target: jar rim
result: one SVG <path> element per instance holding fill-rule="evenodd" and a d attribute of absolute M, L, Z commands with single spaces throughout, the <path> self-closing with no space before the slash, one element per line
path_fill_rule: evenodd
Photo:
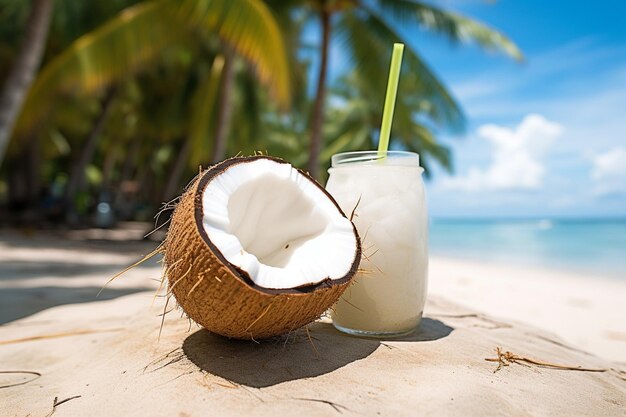
<path fill-rule="evenodd" d="M 357 164 L 362 165 L 369 165 L 374 162 L 385 161 L 385 166 L 419 166 L 420 159 L 418 153 L 407 151 L 399 151 L 395 150 L 387 151 L 386 156 L 380 156 L 376 150 L 369 150 L 365 151 L 353 151 L 334 154 L 331 158 L 331 166 L 334 167 Z"/>

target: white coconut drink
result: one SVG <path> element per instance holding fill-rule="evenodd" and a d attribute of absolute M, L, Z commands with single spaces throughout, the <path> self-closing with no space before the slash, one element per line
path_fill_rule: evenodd
<path fill-rule="evenodd" d="M 201 173 L 183 195 L 174 212 L 169 230 L 163 246 L 167 280 L 172 293 L 189 317 L 210 331 L 228 337 L 242 339 L 259 339 L 279 335 L 301 327 L 315 320 L 337 301 L 356 273 L 361 257 L 360 241 L 356 229 L 331 196 L 314 179 L 281 159 L 265 156 L 253 156 L 229 159 Z"/>

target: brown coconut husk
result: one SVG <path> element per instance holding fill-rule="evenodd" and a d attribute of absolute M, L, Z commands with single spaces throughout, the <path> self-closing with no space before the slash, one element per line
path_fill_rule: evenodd
<path fill-rule="evenodd" d="M 228 262 L 207 235 L 202 225 L 202 194 L 209 181 L 233 165 L 261 158 L 269 159 L 282 163 L 286 163 L 280 159 L 264 156 L 252 156 L 227 160 L 200 174 L 183 195 L 173 214 L 172 219 L 163 248 L 169 288 L 179 304 L 191 319 L 210 331 L 230 338 L 255 340 L 280 335 L 299 328 L 317 319 L 338 300 L 357 271 L 361 255 L 361 247 L 356 228 L 354 232 L 358 243 L 353 265 L 349 272 L 342 278 L 333 280 L 327 279 L 313 285 L 284 290 L 268 289 L 257 286 L 246 273 Z M 341 213 L 345 215 L 331 196 L 313 180 L 327 194 Z"/>

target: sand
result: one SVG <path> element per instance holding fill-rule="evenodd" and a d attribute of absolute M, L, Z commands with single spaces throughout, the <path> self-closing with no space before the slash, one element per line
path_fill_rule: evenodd
<path fill-rule="evenodd" d="M 311 339 L 304 330 L 262 343 L 230 341 L 198 328 L 175 310 L 167 314 L 159 337 L 164 300 L 160 297 L 151 305 L 161 268 L 152 261 L 113 283 L 98 299 L 93 298 L 106 278 L 155 246 L 121 241 L 67 240 L 48 236 L 31 238 L 0 234 L 0 371 L 27 371 L 32 373 L 0 373 L 0 390 L 0 415 L 5 416 L 110 416 L 114 415 L 185 416 L 367 415 L 411 416 L 416 415 L 464 416 L 471 415 L 623 415 L 626 404 L 626 374 L 623 366 L 573 346 L 555 334 L 521 323 L 525 317 L 508 318 L 496 310 L 497 318 L 469 306 L 476 301 L 483 311 L 499 307 L 495 301 L 479 303 L 480 299 L 511 299 L 512 284 L 500 283 L 485 296 L 482 279 L 489 274 L 448 260 L 433 260 L 431 292 L 421 330 L 403 339 L 382 341 L 344 336 L 324 320 L 309 327 Z M 498 346 L 531 359 L 606 370 L 602 372 L 570 371 L 513 363 L 494 373 L 498 364 L 484 360 L 493 357 Z M 543 298 L 532 296 L 522 303 L 520 289 L 513 301 L 501 302 L 524 312 Z M 589 307 L 587 315 L 600 314 L 602 310 Z M 591 307 L 608 300 L 595 298 Z M 601 295 L 616 290 L 609 286 Z"/>
<path fill-rule="evenodd" d="M 430 274 L 429 291 L 431 295 L 444 297 L 456 303 L 503 319 L 526 323 L 554 334 L 569 344 L 609 360 L 626 364 L 626 280 L 561 272 L 535 268 L 435 257 L 430 259 Z"/>

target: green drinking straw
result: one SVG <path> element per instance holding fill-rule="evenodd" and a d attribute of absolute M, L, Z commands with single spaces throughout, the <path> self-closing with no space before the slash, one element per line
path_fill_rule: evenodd
<path fill-rule="evenodd" d="M 380 132 L 377 157 L 380 159 L 386 158 L 395 104 L 401 65 L 404 46 L 402 43 L 394 43 L 393 50 L 385 100 L 381 127 Z"/>

